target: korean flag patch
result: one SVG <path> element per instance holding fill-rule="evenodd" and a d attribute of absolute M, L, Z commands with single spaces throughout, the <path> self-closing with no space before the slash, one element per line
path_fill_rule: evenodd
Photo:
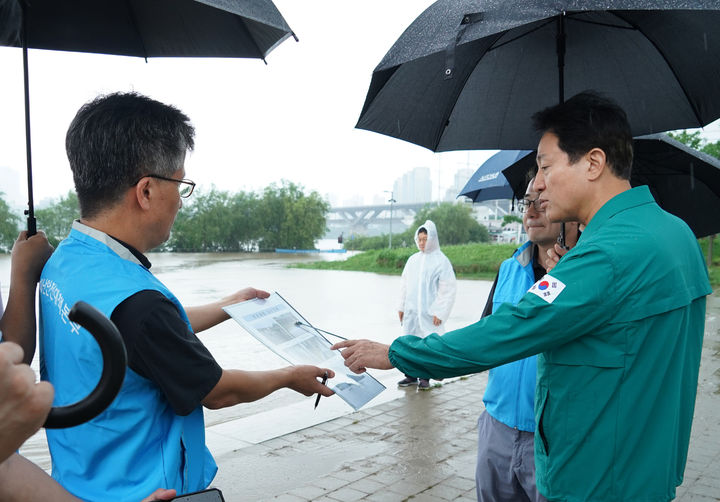
<path fill-rule="evenodd" d="M 546 274 L 529 289 L 529 292 L 536 295 L 549 303 L 553 303 L 554 299 L 565 289 L 565 284 L 548 274 Z"/>

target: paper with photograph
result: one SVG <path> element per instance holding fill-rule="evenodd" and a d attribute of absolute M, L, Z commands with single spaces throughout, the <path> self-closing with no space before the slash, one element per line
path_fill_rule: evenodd
<path fill-rule="evenodd" d="M 335 372 L 335 378 L 328 380 L 328 386 L 354 409 L 358 410 L 386 388 L 368 373 L 354 374 L 344 364 L 344 360 L 338 351 L 330 350 L 331 343 L 322 335 L 276 292 L 265 299 L 254 299 L 224 307 L 225 311 L 249 333 L 278 355 L 294 365 L 301 365 L 305 364 L 330 368 Z"/>

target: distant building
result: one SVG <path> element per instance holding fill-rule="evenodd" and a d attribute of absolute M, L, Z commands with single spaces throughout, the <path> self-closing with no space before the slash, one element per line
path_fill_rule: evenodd
<path fill-rule="evenodd" d="M 452 186 L 447 189 L 444 199 L 444 201 L 455 201 L 460 192 L 465 186 L 475 172 L 474 169 L 465 167 L 457 170 L 454 176 L 454 180 Z"/>
<path fill-rule="evenodd" d="M 416 167 L 396 180 L 393 186 L 393 195 L 398 204 L 420 203 L 432 201 L 432 185 L 430 177 L 430 168 L 426 167 Z"/>

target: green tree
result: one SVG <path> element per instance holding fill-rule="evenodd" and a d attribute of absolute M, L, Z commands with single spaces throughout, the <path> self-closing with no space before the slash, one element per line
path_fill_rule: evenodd
<path fill-rule="evenodd" d="M 312 249 L 316 240 L 322 237 L 326 231 L 326 216 L 331 206 L 317 192 L 313 191 L 308 196 L 304 192 L 304 187 L 283 179 L 280 185 L 273 184 L 265 188 L 259 203 L 259 212 L 260 231 L 259 248 L 264 249 L 284 248 L 307 249 Z"/>
<path fill-rule="evenodd" d="M 249 192 L 240 192 L 233 195 L 231 199 L 232 223 L 229 227 L 229 230 L 240 246 L 239 251 L 251 251 L 257 249 L 262 229 L 258 211 L 259 199 L 256 193 Z"/>
<path fill-rule="evenodd" d="M 514 222 L 517 222 L 522 224 L 522 218 L 519 217 L 515 215 L 514 215 L 507 214 L 503 216 L 503 221 L 502 225 L 503 227 Z"/>
<path fill-rule="evenodd" d="M 688 133 L 688 131 L 684 130 L 682 131 L 673 133 L 673 132 L 668 133 L 669 136 L 677 140 L 694 149 L 715 157 L 720 159 L 720 141 L 713 142 L 709 142 L 702 137 L 700 131 L 696 131 L 692 133 Z"/>
<path fill-rule="evenodd" d="M 50 244 L 55 247 L 69 234 L 73 221 L 80 217 L 79 205 L 77 196 L 74 191 L 69 191 L 66 195 L 62 197 L 56 202 L 47 207 L 35 211 L 37 222 L 37 228 L 45 232 Z"/>
<path fill-rule="evenodd" d="M 703 152 L 720 159 L 720 140 L 713 143 L 707 143 L 703 146 L 702 150 Z"/>
<path fill-rule="evenodd" d="M 280 186 L 272 185 L 266 188 L 260 197 L 254 193 L 241 192 L 234 194 L 213 188 L 207 193 L 198 193 L 191 202 L 183 206 L 176 219 L 170 239 L 163 249 L 175 251 L 216 252 L 249 251 L 257 249 L 272 249 L 277 247 L 294 248 L 312 248 L 316 240 L 324 235 L 329 205 L 315 191 L 306 196 L 301 187 L 284 180 Z"/>
<path fill-rule="evenodd" d="M 259 237 L 259 225 L 256 214 L 257 198 L 255 194 L 242 192 L 235 194 L 216 190 L 214 186 L 208 193 L 198 193 L 191 203 L 184 206 L 178 214 L 173 229 L 171 237 L 164 248 L 177 251 L 220 252 L 250 251 Z"/>
<path fill-rule="evenodd" d="M 435 223 L 437 228 L 441 245 L 463 244 L 473 242 L 490 242 L 490 237 L 487 228 L 479 223 L 473 218 L 471 206 L 464 204 L 456 204 L 449 202 L 444 202 L 435 207 L 426 207 L 419 211 L 410 230 L 410 243 L 413 238 L 415 229 L 429 219 Z"/>
<path fill-rule="evenodd" d="M 702 137 L 700 131 L 696 131 L 692 133 L 690 133 L 686 130 L 674 133 L 669 131 L 668 135 L 674 139 L 696 150 L 701 150 L 704 142 Z"/>
<path fill-rule="evenodd" d="M 6 253 L 10 251 L 18 235 L 21 219 L 18 215 L 13 213 L 4 198 L 4 193 L 0 191 L 0 252 Z"/>

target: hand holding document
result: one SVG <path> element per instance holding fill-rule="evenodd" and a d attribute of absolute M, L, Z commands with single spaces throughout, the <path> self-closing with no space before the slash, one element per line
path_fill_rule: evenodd
<path fill-rule="evenodd" d="M 273 293 L 266 299 L 254 299 L 223 307 L 226 312 L 248 332 L 275 353 L 293 365 L 308 364 L 332 369 L 336 375 L 330 382 L 329 387 L 355 410 L 359 409 L 385 389 L 383 385 L 367 373 L 359 375 L 353 374 L 344 364 L 344 360 L 338 351 L 331 350 L 331 343 L 324 337 L 277 293 Z"/>

